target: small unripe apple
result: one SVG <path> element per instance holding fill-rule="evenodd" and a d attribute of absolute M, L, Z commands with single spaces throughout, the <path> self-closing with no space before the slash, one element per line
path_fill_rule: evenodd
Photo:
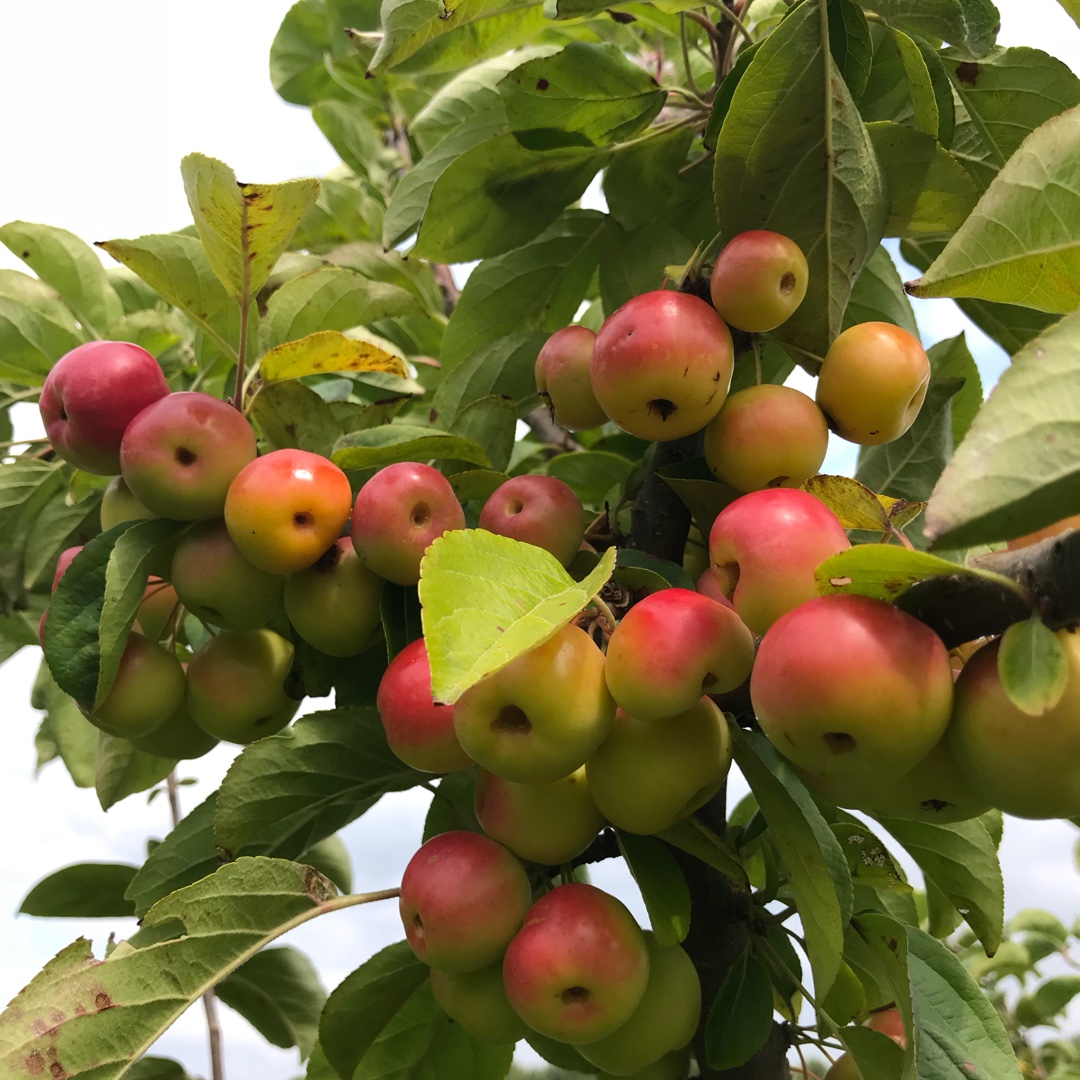
<path fill-rule="evenodd" d="M 479 527 L 493 533 L 531 544 L 548 551 L 566 567 L 579 551 L 585 532 L 584 510 L 580 499 L 568 485 L 555 477 L 531 474 L 511 478 L 499 486 L 485 502 L 479 517 Z"/>
<path fill-rule="evenodd" d="M 438 1005 L 469 1034 L 482 1042 L 496 1044 L 517 1042 L 527 1034 L 528 1028 L 511 1007 L 506 997 L 501 960 L 488 967 L 468 972 L 450 972 L 434 967 L 430 968 L 430 981 L 433 994 Z"/>
<path fill-rule="evenodd" d="M 559 779 L 578 769 L 597 749 L 609 733 L 616 709 L 604 679 L 604 656 L 588 634 L 577 626 L 567 625 L 546 642 L 524 654 L 468 689 L 455 704 L 454 725 L 463 750 L 480 765 L 505 779 L 523 783 L 548 783 Z"/>
<path fill-rule="evenodd" d="M 114 683 L 105 701 L 88 717 L 95 725 L 112 735 L 128 738 L 149 734 L 164 723 L 183 704 L 185 688 L 184 670 L 176 656 L 137 633 L 132 633 L 128 638 Z"/>
<path fill-rule="evenodd" d="M 860 782 L 869 778 L 889 782 L 909 772 L 935 747 L 948 726 L 953 700 L 953 679 L 947 650 L 938 636 L 921 621 L 883 601 L 849 594 L 818 597 L 782 616 L 762 638 L 750 683 L 751 700 L 761 729 L 778 751 L 797 765 L 828 780 Z"/>
<path fill-rule="evenodd" d="M 687 293 L 659 290 L 633 297 L 606 319 L 596 337 L 590 372 L 592 386 L 599 405 L 624 431 L 650 441 L 670 441 L 701 430 L 718 412 L 726 397 L 733 367 L 733 347 L 727 326 L 708 303 Z"/>
<path fill-rule="evenodd" d="M 143 599 L 139 606 L 136 618 L 136 628 L 149 640 L 155 642 L 160 641 L 171 621 L 180 601 L 173 586 L 159 578 L 151 576 L 148 580 Z"/>
<path fill-rule="evenodd" d="M 569 861 L 584 851 L 604 826 L 605 821 L 590 794 L 585 768 L 583 767 L 563 778 L 546 784 L 523 784 L 505 780 L 485 770 L 478 770 L 474 792 L 474 809 L 478 822 L 488 836 L 503 844 L 521 858 L 546 865 L 560 865 Z"/>
<path fill-rule="evenodd" d="M 556 331 L 548 339 L 538 355 L 534 370 L 537 390 L 541 397 L 546 397 L 558 423 L 572 431 L 591 429 L 604 423 L 609 419 L 595 398 L 590 379 L 590 368 L 596 333 L 585 326 L 571 325 Z"/>
<path fill-rule="evenodd" d="M 986 645 L 969 658 L 955 683 L 956 701 L 948 733 L 949 743 L 957 764 L 972 786 L 994 806 L 1013 816 L 1036 819 L 1072 817 L 1080 813 L 1080 636 L 1063 629 L 1056 632 L 1068 662 L 1065 690 L 1057 705 L 1035 718 L 1019 710 L 1007 696 L 998 673 L 999 640 Z"/>
<path fill-rule="evenodd" d="M 612 732 L 587 763 L 586 770 L 593 799 L 603 815 L 617 827 L 633 833 L 651 835 L 665 830 L 706 803 L 720 788 L 730 768 L 732 753 L 730 734 L 725 716 L 711 699 L 703 697 L 690 709 L 670 717 L 641 721 L 618 709 Z"/>
<path fill-rule="evenodd" d="M 713 305 L 727 324 L 747 332 L 760 333 L 772 330 L 787 320 L 801 304 L 807 290 L 809 271 L 805 255 L 795 242 L 782 234 L 766 230 L 750 230 L 734 236 L 719 253 L 710 276 L 710 292 Z"/>
<path fill-rule="evenodd" d="M 103 493 L 100 509 L 101 530 L 106 531 L 123 522 L 153 519 L 159 516 L 141 503 L 132 493 L 122 476 L 116 476 L 109 483 Z"/>
<path fill-rule="evenodd" d="M 503 846 L 482 835 L 466 831 L 452 831 L 435 836 L 420 847 L 406 867 L 400 888 L 399 909 L 408 942 L 418 959 L 434 967 L 453 972 L 475 971 L 497 963 L 521 925 L 531 902 L 531 890 L 527 874 L 518 859 Z"/>
<path fill-rule="evenodd" d="M 914 423 L 925 397 L 931 374 L 929 359 L 919 340 L 902 328 L 887 322 L 867 322 L 854 325 L 841 333 L 829 348 L 819 370 L 816 400 L 833 430 L 843 438 L 861 445 L 881 445 L 900 438 Z"/>
<path fill-rule="evenodd" d="M 611 1034 L 629 1020 L 645 995 L 649 972 L 649 953 L 644 936 L 628 909 L 615 897 L 591 885 L 570 882 L 556 887 L 538 900 L 527 912 L 523 926 L 507 947 L 503 963 L 504 986 L 511 1005 L 529 1027 L 553 1039 L 587 1045 Z"/>
<path fill-rule="evenodd" d="M 284 587 L 284 609 L 294 629 L 306 642 L 330 656 L 341 657 L 356 656 L 371 642 L 372 635 L 381 625 L 380 605 L 385 581 L 366 566 L 358 556 L 349 537 L 341 537 L 312 566 L 288 577 Z"/>
<path fill-rule="evenodd" d="M 352 495 L 348 478 L 340 468 L 320 455 L 297 449 L 281 449 L 255 459 L 238 474 L 229 487 L 224 514 L 229 533 L 245 558 L 257 567 L 271 574 L 293 574 L 313 564 L 338 537 L 350 514 Z"/>
<path fill-rule="evenodd" d="M 270 573 L 255 566 L 246 559 L 222 520 L 195 523 L 183 533 L 174 551 L 170 575 L 180 600 L 199 619 L 209 624 L 231 630 L 248 630 L 264 626 L 281 607 L 285 580 L 281 575 Z"/>
<path fill-rule="evenodd" d="M 599 1040 L 577 1047 L 582 1056 L 609 1075 L 627 1076 L 685 1046 L 693 1039 L 700 1017 L 702 1000 L 700 980 L 692 960 L 681 946 L 660 947 L 651 931 L 645 934 L 649 952 L 649 976 L 646 991 L 638 1007 L 627 1021 L 613 1033 Z"/>
<path fill-rule="evenodd" d="M 46 377 L 38 403 L 49 443 L 63 459 L 84 470 L 103 475 L 117 475 L 120 471 L 120 446 L 126 427 L 145 407 L 170 393 L 163 371 L 153 356 L 140 346 L 128 342 L 94 341 L 76 347 L 56 362 Z"/>
<path fill-rule="evenodd" d="M 255 434 L 243 414 L 222 400 L 201 392 L 182 392 L 170 394 L 144 409 L 129 423 L 121 445 L 121 467 L 126 484 L 141 503 L 160 516 L 176 520 L 195 521 L 218 518 L 223 514 L 226 497 L 233 479 L 257 456 Z"/>
<path fill-rule="evenodd" d="M 430 664 L 424 638 L 418 638 L 403 648 L 390 662 L 380 681 L 376 702 L 385 730 L 389 747 L 395 755 L 411 767 L 423 772 L 444 773 L 467 769 L 474 763 L 461 747 L 454 728 L 454 706 L 433 702 Z"/>
<path fill-rule="evenodd" d="M 794 388 L 770 383 L 745 388 L 730 395 L 719 413 L 705 429 L 704 453 L 708 466 L 719 480 L 744 493 L 771 487 L 797 487 L 819 472 L 828 447 L 828 429 L 824 415 L 812 399 Z"/>
<path fill-rule="evenodd" d="M 217 745 L 219 740 L 202 729 L 192 719 L 184 701 L 165 721 L 162 725 L 146 735 L 134 737 L 130 740 L 137 749 L 166 758 L 178 760 L 192 760 L 204 755 Z"/>
<path fill-rule="evenodd" d="M 679 588 L 671 588 L 652 593 L 630 608 L 612 633 L 608 646 L 605 668 L 607 685 L 618 705 L 641 721 L 671 716 L 692 708 L 705 693 L 724 693 L 734 689 L 748 678 L 754 662 L 754 638 L 736 612 L 702 594 Z"/>
<path fill-rule="evenodd" d="M 284 682 L 290 670 L 294 651 L 292 643 L 268 629 L 240 631 L 223 631 L 204 645 L 190 662 L 187 673 L 187 704 L 191 717 L 204 731 L 224 741 L 246 744 L 279 731 L 289 723 L 300 703 L 285 693 Z"/>
<path fill-rule="evenodd" d="M 740 617 L 755 634 L 763 634 L 783 614 L 818 595 L 813 574 L 822 561 L 850 547 L 846 533 L 834 513 L 812 494 L 796 489 L 779 488 L 752 492 L 733 501 L 719 513 L 711 528 L 709 544 L 713 572 L 722 590 L 730 596 Z"/>
<path fill-rule="evenodd" d="M 447 478 L 429 465 L 412 462 L 398 462 L 379 470 L 359 491 L 353 510 L 351 535 L 356 552 L 372 571 L 387 580 L 400 585 L 415 585 L 419 582 L 421 561 L 426 550 L 434 540 L 445 532 L 465 528 L 464 512 Z"/>

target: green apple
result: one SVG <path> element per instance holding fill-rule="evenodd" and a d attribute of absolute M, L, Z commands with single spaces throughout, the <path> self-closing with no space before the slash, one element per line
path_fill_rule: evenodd
<path fill-rule="evenodd" d="M 450 972 L 434 967 L 430 969 L 430 982 L 434 997 L 439 1006 L 469 1034 L 482 1042 L 496 1044 L 515 1043 L 526 1035 L 528 1028 L 511 1007 L 507 999 L 503 983 L 501 959 L 490 966 L 469 972 Z"/>
<path fill-rule="evenodd" d="M 162 725 L 183 704 L 185 689 L 185 675 L 179 660 L 170 652 L 137 633 L 132 633 L 128 638 L 112 688 L 103 703 L 89 715 L 89 720 L 111 735 L 129 738 L 146 735 Z"/>
<path fill-rule="evenodd" d="M 104 490 L 100 507 L 101 530 L 106 531 L 123 522 L 152 519 L 159 516 L 139 501 L 131 491 L 122 476 L 116 476 L 109 483 Z"/>
<path fill-rule="evenodd" d="M 199 758 L 217 745 L 219 740 L 202 729 L 192 720 L 185 701 L 170 715 L 162 725 L 146 735 L 131 738 L 131 742 L 140 750 L 170 759 L 187 760 Z"/>

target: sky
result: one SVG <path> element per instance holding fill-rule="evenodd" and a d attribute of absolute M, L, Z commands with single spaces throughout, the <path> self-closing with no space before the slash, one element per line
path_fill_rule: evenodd
<path fill-rule="evenodd" d="M 92 242 L 181 228 L 190 221 L 179 173 L 180 158 L 195 150 L 224 160 L 245 180 L 271 182 L 328 172 L 338 161 L 306 111 L 282 103 L 270 85 L 266 61 L 274 33 L 289 4 L 284 0 L 187 0 L 182 4 L 147 3 L 143 0 L 55 0 L 48 4 L 0 4 L 0 39 L 6 44 L 0 71 L 0 128 L 7 151 L 0 175 L 0 222 L 16 219 L 59 225 Z M 45 920 L 13 915 L 32 883 L 64 864 L 88 860 L 142 862 L 147 839 L 168 832 L 167 800 L 133 796 L 103 815 L 92 791 L 75 790 L 59 763 L 50 764 L 35 780 L 33 738 L 39 719 L 27 703 L 40 652 L 26 648 L 0 670 L 0 696 L 6 701 L 4 754 L 0 756 L 0 819 L 6 822 L 0 873 L 0 1005 L 9 1000 L 59 949 L 81 934 L 92 935 L 100 949 L 109 933 L 129 934 L 134 922 Z M 1074 829 L 1067 824 L 1008 821 L 1002 852 L 1010 913 L 1029 906 L 1050 908 L 1070 926 L 1080 909 L 1080 880 L 1073 866 Z M 343 834 L 352 852 L 357 891 L 395 886 L 419 839 L 429 796 L 414 792 L 389 797 Z M 390 902 L 325 916 L 292 933 L 286 940 L 310 954 L 329 989 L 381 946 L 402 937 L 395 906 Z M 997 0 L 1003 16 L 1002 42 L 1046 46 L 1080 72 L 1080 32 L 1053 0 Z M 272 1049 L 239 1018 L 223 1007 L 227 1073 L 286 1080 L 303 1072 L 296 1052 Z M 946 301 L 921 301 L 915 309 L 927 344 L 967 329 L 987 382 L 1008 360 Z M 179 1057 L 195 1075 L 209 1075 L 202 1011 L 193 1008 L 165 1036 L 155 1051 Z M 199 785 L 181 789 L 188 810 L 218 785 L 236 749 L 221 747 L 180 771 Z M 636 890 L 614 862 L 597 866 L 593 881 L 622 895 L 641 920 L 646 916 Z M 838 442 L 826 465 L 839 472 L 854 463 L 850 448 Z M 37 434 L 37 415 L 31 407 L 18 418 L 20 434 Z M 0 267 L 24 268 L 16 258 L 0 247 Z"/>

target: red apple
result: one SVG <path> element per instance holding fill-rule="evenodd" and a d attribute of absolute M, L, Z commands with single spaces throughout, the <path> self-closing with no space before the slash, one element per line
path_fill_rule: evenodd
<path fill-rule="evenodd" d="M 255 459 L 242 469 L 229 487 L 224 513 L 227 528 L 242 555 L 256 567 L 272 574 L 294 573 L 312 565 L 338 537 L 349 516 L 352 500 L 351 488 L 347 476 L 339 467 L 319 455 L 298 449 L 282 449 Z"/>
<path fill-rule="evenodd" d="M 733 349 L 729 329 L 709 304 L 691 294 L 661 290 L 635 296 L 606 319 L 597 335 L 591 366 L 591 382 L 597 400 L 604 412 L 627 432 L 650 441 L 674 440 L 702 429 L 718 413 L 726 397 L 733 367 Z"/>
<path fill-rule="evenodd" d="M 480 513 L 479 528 L 548 550 L 566 567 L 578 553 L 585 534 L 584 510 L 580 499 L 568 485 L 556 477 L 529 474 L 514 477 L 500 485 L 487 500 Z"/>
<path fill-rule="evenodd" d="M 590 368 L 596 333 L 582 325 L 571 325 L 556 331 L 548 338 L 538 355 L 534 371 L 537 389 L 541 397 L 546 397 L 557 422 L 571 431 L 584 430 L 598 426 L 606 422 L 608 418 L 597 401 L 590 380 Z"/>
<path fill-rule="evenodd" d="M 444 773 L 469 768 L 473 763 L 461 747 L 454 729 L 454 706 L 435 703 L 432 696 L 430 664 L 424 639 L 420 638 L 410 643 L 391 660 L 380 682 L 376 702 L 386 732 L 388 744 L 395 755 L 410 766 L 423 772 Z"/>
<path fill-rule="evenodd" d="M 627 908 L 615 897 L 589 884 L 562 884 L 543 896 L 528 911 L 523 926 L 507 947 L 503 963 L 504 984 L 510 1004 L 530 1028 L 559 1041 L 587 1044 L 606 1037 L 627 1022 L 644 997 L 649 977 L 649 955 L 645 937 Z"/>
<path fill-rule="evenodd" d="M 63 550 L 58 557 L 54 576 L 51 587 L 51 591 L 55 592 L 56 588 L 64 574 L 74 558 L 82 549 L 83 545 L 78 545 Z"/>
<path fill-rule="evenodd" d="M 507 849 L 488 838 L 469 831 L 452 831 L 432 837 L 416 852 L 406 867 L 400 888 L 399 908 L 408 943 L 418 958 L 432 966 L 455 972 L 475 971 L 497 962 L 521 925 L 532 899 L 529 879 L 521 863 Z"/>
<path fill-rule="evenodd" d="M 750 230 L 734 236 L 719 253 L 710 276 L 710 293 L 715 308 L 728 324 L 751 333 L 767 332 L 782 324 L 794 313 L 805 297 L 809 275 L 807 260 L 799 246 L 787 236 L 767 230 Z"/>
<path fill-rule="evenodd" d="M 128 342 L 94 341 L 79 346 L 66 354 L 50 369 L 40 396 L 39 407 L 49 441 L 60 456 L 77 467 L 97 474 L 114 475 L 120 473 L 120 451 L 122 438 L 130 421 L 148 405 L 169 394 L 169 388 L 162 370 L 152 355 L 140 346 Z"/>
<path fill-rule="evenodd" d="M 762 634 L 784 613 L 817 596 L 814 573 L 824 560 L 850 547 L 847 535 L 836 516 L 818 499 L 802 490 L 779 488 L 753 492 L 738 498 L 722 510 L 713 523 L 709 543 L 712 568 L 722 590 L 730 596 L 740 617 L 755 634 Z"/>
<path fill-rule="evenodd" d="M 400 462 L 382 468 L 363 486 L 357 496 L 352 517 L 352 540 L 357 553 L 374 572 L 389 581 L 403 585 L 417 585 L 420 575 L 420 563 L 428 546 L 444 532 L 465 527 L 464 513 L 447 478 L 430 466 L 413 462 Z"/>

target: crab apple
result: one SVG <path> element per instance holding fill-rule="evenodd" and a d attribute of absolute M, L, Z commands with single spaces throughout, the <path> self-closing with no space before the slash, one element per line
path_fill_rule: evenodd
<path fill-rule="evenodd" d="M 556 331 L 548 339 L 538 354 L 534 371 L 538 395 L 547 398 L 557 422 L 570 431 L 585 430 L 599 426 L 607 421 L 607 415 L 597 402 L 590 380 L 590 368 L 596 333 L 582 325 L 571 325 Z"/>
<path fill-rule="evenodd" d="M 820 470 L 828 446 L 828 429 L 824 415 L 812 399 L 792 387 L 762 383 L 730 394 L 717 416 L 705 427 L 704 452 L 707 464 L 717 478 L 740 492 L 749 492 L 770 487 L 798 487 Z"/>
<path fill-rule="evenodd" d="M 173 554 L 170 575 L 180 600 L 196 617 L 209 624 L 231 630 L 248 630 L 264 626 L 281 607 L 285 581 L 283 577 L 256 567 L 244 557 L 222 520 L 195 523 L 183 533 Z"/>
<path fill-rule="evenodd" d="M 230 485 L 224 511 L 226 526 L 242 555 L 257 568 L 273 574 L 291 574 L 312 565 L 338 537 L 350 514 L 352 495 L 348 478 L 340 468 L 318 454 L 296 449 L 281 449 L 257 458 L 242 469 Z"/>
<path fill-rule="evenodd" d="M 731 765 L 732 749 L 730 734 L 724 714 L 712 700 L 703 696 L 690 710 L 657 720 L 641 721 L 619 708 L 610 736 L 590 758 L 586 767 L 591 795 L 602 813 L 614 826 L 636 834 L 651 835 L 668 828 L 707 802 L 722 784 Z"/>
<path fill-rule="evenodd" d="M 651 932 L 645 932 L 649 955 L 649 976 L 644 996 L 631 1017 L 618 1029 L 606 1037 L 579 1047 L 582 1057 L 608 1074 L 626 1076 L 691 1043 L 701 1015 L 702 996 L 699 976 L 691 959 L 680 945 L 661 947 Z"/>
<path fill-rule="evenodd" d="M 802 303 L 807 289 L 809 273 L 806 257 L 800 247 L 787 236 L 767 230 L 748 230 L 733 237 L 719 253 L 710 276 L 710 295 L 716 310 L 729 325 L 750 333 L 763 333 L 774 329 L 788 319 Z"/>
<path fill-rule="evenodd" d="M 153 519 L 159 516 L 141 503 L 131 491 L 122 476 L 116 476 L 109 483 L 103 493 L 100 509 L 101 530 L 106 531 L 124 522 Z"/>
<path fill-rule="evenodd" d="M 191 391 L 170 394 L 144 409 L 129 423 L 120 448 L 121 467 L 125 482 L 138 501 L 159 516 L 182 521 L 206 520 L 221 517 L 232 479 L 257 456 L 255 434 L 242 413 L 220 399 L 204 393 Z"/>
<path fill-rule="evenodd" d="M 423 772 L 444 773 L 467 769 L 474 763 L 461 747 L 454 729 L 454 706 L 435 703 L 432 696 L 430 663 L 424 638 L 418 638 L 399 651 L 390 662 L 380 681 L 376 703 L 386 734 L 389 747 L 396 756 L 411 767 Z"/>
<path fill-rule="evenodd" d="M 406 867 L 400 887 L 399 909 L 408 942 L 415 955 L 430 966 L 453 972 L 477 971 L 496 963 L 520 928 L 531 903 L 531 888 L 527 874 L 519 860 L 503 846 L 486 837 L 469 831 L 452 831 L 435 836 L 420 847 Z"/>
<path fill-rule="evenodd" d="M 906 1048 L 906 1036 L 901 1013 L 894 1007 L 874 1013 L 863 1025 L 888 1036 L 902 1048 Z M 848 1052 L 839 1056 L 825 1075 L 824 1080 L 861 1080 L 861 1076 L 852 1057 Z"/>
<path fill-rule="evenodd" d="M 686 1080 L 691 1071 L 691 1047 L 687 1045 L 665 1055 L 656 1061 L 624 1076 L 623 1080 Z M 603 1072 L 597 1074 L 597 1080 L 603 1080 L 615 1074 Z"/>
<path fill-rule="evenodd" d="M 735 611 L 734 605 L 728 596 L 724 594 L 715 574 L 710 565 L 696 579 L 696 591 L 718 602 L 723 606 Z"/>
<path fill-rule="evenodd" d="M 520 930 L 507 947 L 503 962 L 504 986 L 511 1005 L 530 1028 L 553 1039 L 585 1045 L 611 1034 L 629 1020 L 645 994 L 649 975 L 649 950 L 643 933 L 626 907 L 617 898 L 593 886 L 569 882 L 554 888 L 530 907 Z"/>
<path fill-rule="evenodd" d="M 814 574 L 820 563 L 850 546 L 845 530 L 833 512 L 812 494 L 796 489 L 781 488 L 751 492 L 733 501 L 719 513 L 711 528 L 709 545 L 712 568 L 722 590 L 730 596 L 740 617 L 755 634 L 763 634 L 781 615 L 817 596 Z"/>
<path fill-rule="evenodd" d="M 351 535 L 356 551 L 371 570 L 388 581 L 402 585 L 415 585 L 419 582 L 421 561 L 428 546 L 445 532 L 465 528 L 464 512 L 447 478 L 429 465 L 412 462 L 399 462 L 382 468 L 359 490 L 353 510 Z"/>
<path fill-rule="evenodd" d="M 880 780 L 870 775 L 852 779 L 824 778 L 802 770 L 801 775 L 807 786 L 838 806 L 885 816 L 939 823 L 952 823 L 978 816 L 992 808 L 989 798 L 966 779 L 957 764 L 947 734 L 908 772 L 894 780 Z"/>
<path fill-rule="evenodd" d="M 975 789 L 994 806 L 1013 816 L 1036 819 L 1072 817 L 1080 813 L 1080 636 L 1061 629 L 1056 632 L 1068 662 L 1065 690 L 1057 704 L 1037 718 L 1020 711 L 1008 698 L 998 674 L 999 640 L 983 646 L 967 661 L 955 684 L 956 701 L 947 738 L 959 767 Z"/>
<path fill-rule="evenodd" d="M 503 844 L 521 858 L 546 865 L 558 865 L 568 862 L 585 850 L 605 825 L 605 821 L 590 794 L 585 768 L 583 767 L 563 778 L 546 784 L 523 784 L 505 780 L 485 770 L 479 770 L 474 789 L 474 811 L 479 824 L 487 835 Z"/>
<path fill-rule="evenodd" d="M 240 631 L 225 631 L 214 637 L 196 653 L 187 670 L 187 705 L 192 719 L 206 732 L 224 741 L 246 744 L 284 729 L 300 704 L 285 692 L 284 681 L 290 670 L 294 651 L 292 643 L 269 629 Z"/>
<path fill-rule="evenodd" d="M 50 591 L 55 592 L 59 582 L 75 557 L 82 550 L 83 545 L 72 546 L 61 551 L 57 559 L 56 567 Z"/>
<path fill-rule="evenodd" d="M 531 474 L 511 478 L 496 489 L 484 504 L 479 517 L 479 528 L 545 549 L 566 567 L 579 551 L 585 532 L 584 510 L 580 499 L 568 485 L 555 477 Z"/>
<path fill-rule="evenodd" d="M 605 320 L 596 338 L 590 371 L 591 383 L 598 402 L 606 414 L 625 431 L 648 441 L 671 441 L 702 429 L 717 413 L 725 400 L 733 368 L 733 348 L 729 329 L 708 303 L 690 294 L 661 290 L 634 296 Z"/>
<path fill-rule="evenodd" d="M 502 965 L 501 961 L 475 971 L 451 972 L 432 967 L 429 974 L 433 995 L 438 1005 L 470 1035 L 482 1042 L 496 1044 L 515 1043 L 527 1034 L 527 1027 L 508 1003 L 503 983 Z"/>
<path fill-rule="evenodd" d="M 1031 533 L 1007 541 L 1007 549 L 1016 550 L 1033 545 L 1046 539 L 1057 536 L 1070 529 L 1080 529 L 1080 515 L 1072 515 Z"/>
<path fill-rule="evenodd" d="M 373 633 L 381 624 L 380 604 L 385 581 L 366 566 L 357 555 L 349 537 L 341 537 L 311 566 L 287 578 L 284 587 L 284 608 L 293 628 L 306 642 L 327 655 L 338 657 L 355 656 L 369 644 Z"/>
<path fill-rule="evenodd" d="M 919 340 L 907 331 L 891 323 L 866 322 L 857 324 L 844 331 L 833 341 L 822 363 L 818 376 L 816 400 L 833 430 L 843 438 L 861 445 L 881 445 L 897 439 L 909 429 L 916 419 L 926 394 L 931 374 L 930 362 Z"/>
<path fill-rule="evenodd" d="M 119 474 L 121 441 L 128 425 L 144 408 L 170 393 L 163 371 L 153 356 L 140 346 L 128 342 L 94 341 L 76 347 L 58 360 L 46 377 L 39 401 L 40 412 L 50 444 L 63 459 L 83 470 L 104 475 Z"/>
<path fill-rule="evenodd" d="M 195 724 L 185 702 L 181 702 L 180 706 L 168 717 L 162 725 L 146 735 L 134 737 L 130 740 L 137 749 L 165 758 L 179 760 L 189 760 L 201 757 L 218 744 L 219 740 Z"/>
<path fill-rule="evenodd" d="M 148 734 L 164 723 L 183 703 L 185 690 L 184 670 L 176 656 L 137 633 L 132 633 L 128 638 L 112 688 L 103 703 L 89 715 L 89 720 L 111 735 L 129 738 Z"/>
<path fill-rule="evenodd" d="M 939 742 L 948 724 L 953 701 L 953 679 L 947 649 L 930 627 L 885 601 L 857 595 L 830 595 L 811 600 L 780 618 L 763 637 L 750 681 L 751 698 L 760 727 L 777 750 L 797 765 L 830 781 L 887 782 L 910 772 Z"/>
<path fill-rule="evenodd" d="M 695 591 L 671 587 L 651 594 L 628 609 L 609 639 L 605 668 L 607 686 L 618 705 L 639 720 L 658 719 L 687 711 L 706 693 L 723 693 L 734 689 L 746 680 L 754 663 L 754 637 L 735 611 Z"/>
<path fill-rule="evenodd" d="M 151 641 L 159 642 L 180 602 L 174 586 L 158 577 L 151 576 L 144 591 L 143 599 L 139 606 L 136 618 L 136 625 L 140 632 Z"/>
<path fill-rule="evenodd" d="M 461 747 L 477 763 L 502 778 L 522 783 L 548 783 L 566 776 L 580 767 L 606 738 L 614 719 L 615 705 L 604 680 L 604 655 L 584 630 L 568 624 L 549 640 L 522 655 L 468 689 L 455 703 L 454 724 Z"/>

